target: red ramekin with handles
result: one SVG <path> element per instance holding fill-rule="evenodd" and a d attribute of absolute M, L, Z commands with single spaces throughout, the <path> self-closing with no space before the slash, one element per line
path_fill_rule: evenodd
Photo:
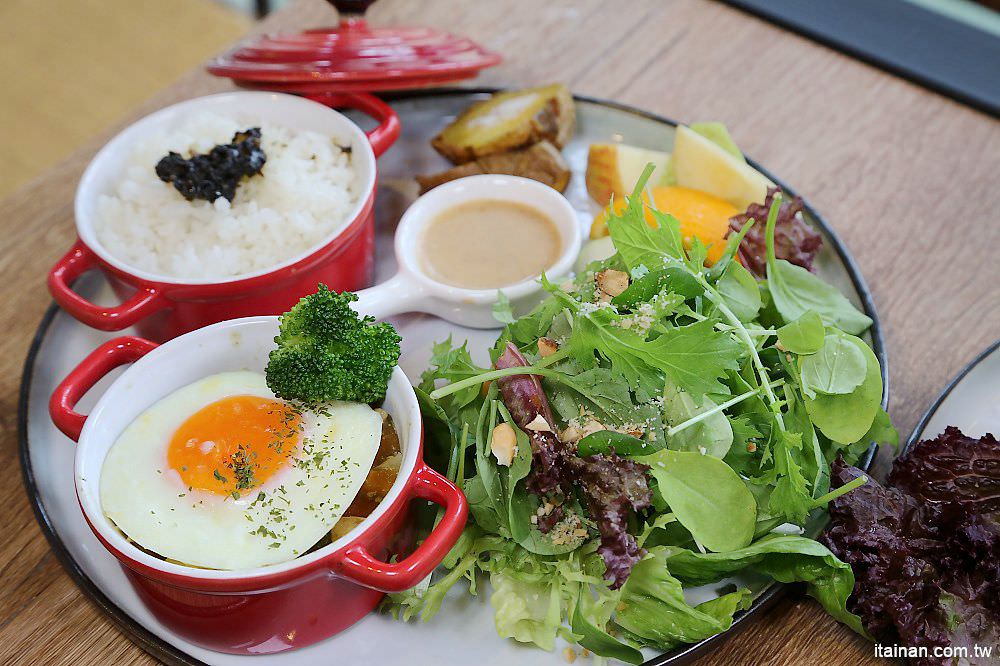
<path fill-rule="evenodd" d="M 378 604 L 385 592 L 410 589 L 431 573 L 458 539 L 467 519 L 467 503 L 461 490 L 422 461 L 422 423 L 415 394 L 403 371 L 395 368 L 383 406 L 392 417 L 399 435 L 403 461 L 396 481 L 382 503 L 349 534 L 316 551 L 285 563 L 247 570 L 223 571 L 194 568 L 161 560 L 128 541 L 102 511 L 99 492 L 101 472 L 106 455 L 123 430 L 145 410 L 179 388 L 215 373 L 249 369 L 262 372 L 278 329 L 277 316 L 259 316 L 218 323 L 181 336 L 162 345 L 134 336 L 117 337 L 96 349 L 63 380 L 51 397 L 50 412 L 56 426 L 77 443 L 74 478 L 80 507 L 96 538 L 122 565 L 129 580 L 157 620 L 189 642 L 213 650 L 237 654 L 267 654 L 306 646 L 331 636 L 355 623 Z M 421 545 L 397 562 L 388 562 L 390 553 L 409 540 L 407 516 L 411 501 L 426 500 L 445 507 L 442 519 Z M 132 363 L 110 386 L 88 416 L 77 413 L 74 406 L 87 391 L 116 367 Z"/>
<path fill-rule="evenodd" d="M 252 315 L 277 314 L 288 310 L 301 296 L 314 292 L 320 281 L 339 291 L 360 289 L 370 284 L 374 267 L 374 200 L 377 187 L 376 158 L 392 145 L 401 130 L 397 114 L 379 98 L 363 93 L 305 98 L 286 94 L 254 91 L 239 91 L 191 99 L 153 113 L 125 129 L 100 150 L 86 169 L 77 188 L 74 207 L 78 239 L 72 248 L 51 268 L 47 284 L 56 302 L 73 317 L 97 330 L 116 331 L 135 326 L 142 336 L 161 342 L 215 322 Z M 200 111 L 234 117 L 249 123 L 274 123 L 295 129 L 319 132 L 351 147 L 357 200 L 345 223 L 315 246 L 267 270 L 226 279 L 183 279 L 153 274 L 128 265 L 112 255 L 99 241 L 93 224 L 99 195 L 114 193 L 134 144 L 152 131 L 168 130 Z M 97 268 L 106 275 L 122 304 L 111 307 L 100 306 L 75 293 L 71 287 L 82 274 Z M 366 134 L 356 124 L 328 106 L 346 106 L 360 110 L 378 121 L 378 127 Z"/>

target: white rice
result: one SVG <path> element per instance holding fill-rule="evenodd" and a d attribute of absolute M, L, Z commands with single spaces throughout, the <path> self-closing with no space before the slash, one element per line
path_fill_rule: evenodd
<path fill-rule="evenodd" d="M 125 264 L 159 276 L 192 280 L 233 277 L 270 269 L 308 250 L 346 224 L 359 195 L 350 152 L 342 149 L 335 140 L 321 134 L 264 123 L 248 123 L 216 114 L 202 113 L 188 119 L 178 129 L 156 133 L 137 143 L 123 168 L 121 181 L 113 195 L 101 195 L 97 201 L 94 225 L 98 240 L 112 256 Z M 261 126 L 261 144 L 267 158 L 262 173 L 242 181 L 232 203 L 220 196 L 214 203 L 202 200 L 188 201 L 170 184 L 160 180 L 155 173 L 156 163 L 171 150 L 185 156 L 208 152 L 213 146 L 230 142 L 235 132 L 254 126 Z"/>

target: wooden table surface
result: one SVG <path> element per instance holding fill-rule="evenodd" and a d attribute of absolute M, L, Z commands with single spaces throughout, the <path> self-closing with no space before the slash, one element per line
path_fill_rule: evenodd
<path fill-rule="evenodd" d="M 891 386 L 891 416 L 904 437 L 947 380 L 1000 333 L 1000 270 L 996 255 L 1000 233 L 1000 122 L 718 3 L 702 0 L 576 0 L 463 2 L 382 0 L 368 14 L 373 24 L 426 24 L 464 34 L 505 55 L 505 63 L 483 74 L 477 84 L 522 86 L 562 80 L 579 93 L 621 101 L 684 121 L 722 120 L 743 149 L 803 193 L 826 217 L 852 250 L 872 290 L 887 336 Z M 0 399 L 2 403 L 0 513 L 0 664 L 147 664 L 155 661 L 132 644 L 82 595 L 61 568 L 35 523 L 18 471 L 16 408 L 22 365 L 31 338 L 50 300 L 44 285 L 45 272 L 73 240 L 72 199 L 78 176 L 105 135 L 0 204 L 0 318 L 7 332 L 0 340 Z M 874 664 L 874 648 L 825 616 L 813 601 L 787 599 L 700 663 L 709 664 Z M 333 14 L 321 0 L 303 0 L 269 18 L 259 29 L 284 30 L 333 23 Z M 229 88 L 229 84 L 195 70 L 135 112 L 138 116 L 171 102 Z"/>

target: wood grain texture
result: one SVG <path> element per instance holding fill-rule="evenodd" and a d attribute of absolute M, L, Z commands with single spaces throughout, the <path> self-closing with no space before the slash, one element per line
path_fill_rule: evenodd
<path fill-rule="evenodd" d="M 1000 239 L 1000 124 L 988 117 L 717 3 L 702 0 L 630 1 L 578 0 L 465 2 L 382 0 L 370 12 L 371 23 L 444 25 L 506 55 L 504 64 L 483 74 L 477 84 L 519 86 L 565 80 L 576 92 L 615 99 L 681 120 L 724 120 L 745 151 L 805 194 L 847 242 L 872 289 L 888 337 L 893 419 L 904 436 L 949 378 L 1000 332 L 1000 267 L 994 255 Z M 0 260 L 0 313 L 8 331 L 0 341 L 0 466 L 10 471 L 0 481 L 0 521 L 6 537 L 0 546 L 0 664 L 145 664 L 153 661 L 125 638 L 78 591 L 62 571 L 37 528 L 18 476 L 15 411 L 22 359 L 49 299 L 44 287 L 44 273 L 72 239 L 72 197 L 77 177 L 105 136 L 0 204 L 4 244 Z M 823 615 L 816 603 L 802 598 L 783 602 L 699 663 L 710 664 L 877 664 L 872 647 Z M 262 29 L 285 30 L 333 22 L 333 15 L 322 0 L 304 0 L 268 19 Z M 176 100 L 229 88 L 197 70 L 144 105 L 137 115 Z"/>

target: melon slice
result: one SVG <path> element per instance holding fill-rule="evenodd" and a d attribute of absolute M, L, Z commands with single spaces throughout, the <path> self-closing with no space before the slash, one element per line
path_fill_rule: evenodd
<path fill-rule="evenodd" d="M 613 195 L 617 200 L 630 194 L 647 164 L 651 162 L 655 165 L 655 169 L 648 182 L 648 186 L 666 185 L 671 178 L 669 165 L 671 157 L 669 153 L 616 143 L 597 143 L 590 146 L 585 177 L 588 191 L 593 199 L 602 206 L 607 204 Z"/>
<path fill-rule="evenodd" d="M 674 150 L 671 162 L 677 186 L 700 190 L 730 202 L 740 210 L 744 210 L 752 203 L 764 203 L 768 187 L 774 186 L 772 182 L 750 166 L 707 138 L 685 126 L 678 126 L 675 137 Z"/>

